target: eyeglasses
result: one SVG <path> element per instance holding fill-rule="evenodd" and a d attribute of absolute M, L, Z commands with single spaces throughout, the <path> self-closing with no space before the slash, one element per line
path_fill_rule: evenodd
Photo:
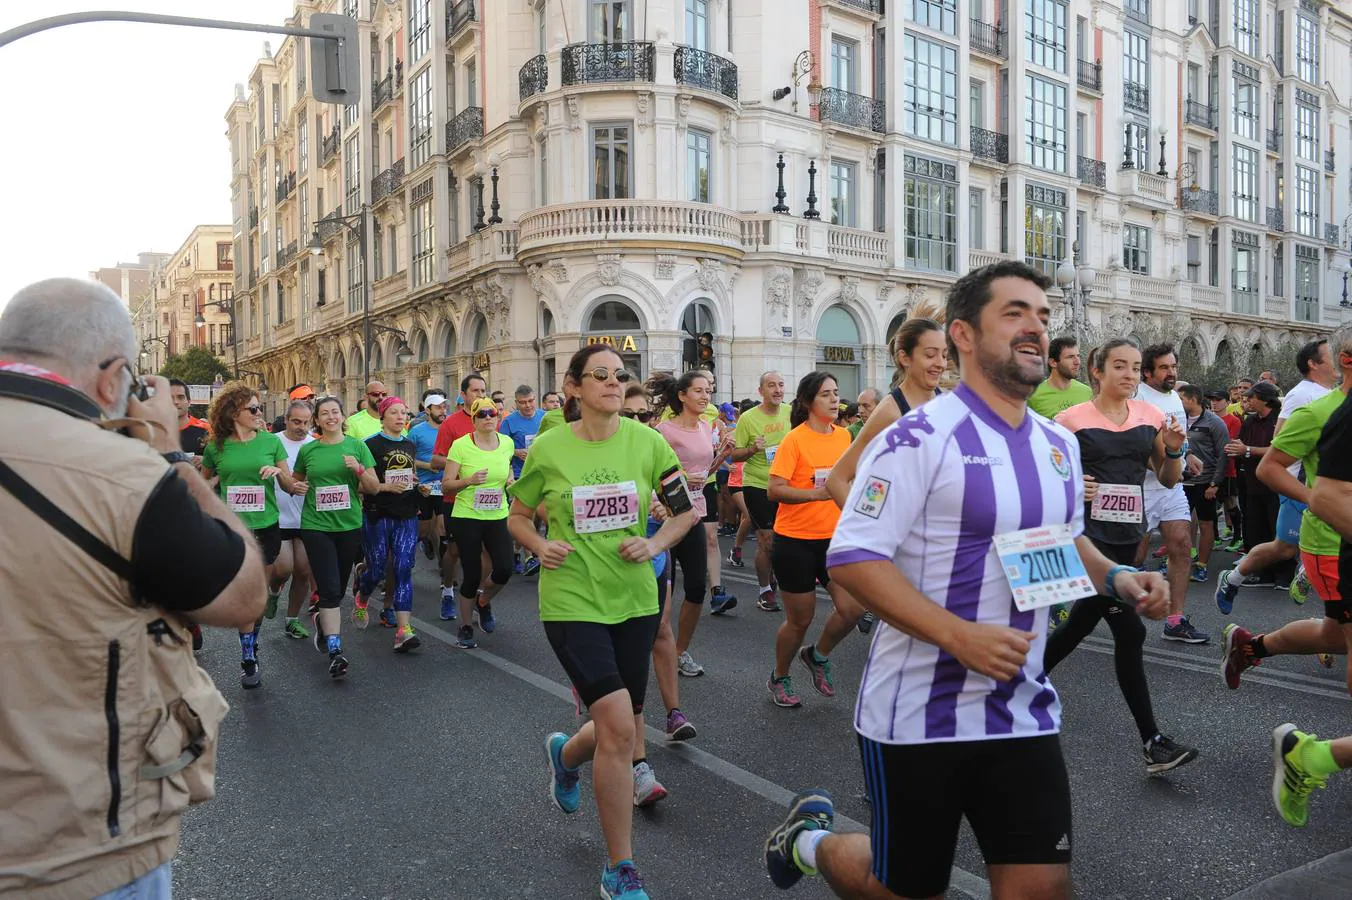
<path fill-rule="evenodd" d="M 377 400 L 386 398 L 388 396 L 388 392 L 368 392 L 367 397 Z"/>
<path fill-rule="evenodd" d="M 651 419 L 653 414 L 648 410 L 638 411 L 622 409 L 620 415 L 626 418 L 636 419 L 641 423 L 648 423 Z"/>
<path fill-rule="evenodd" d="M 251 405 L 243 408 L 243 410 L 247 411 L 253 415 L 258 415 L 262 412 L 262 407 L 258 405 Z"/>
<path fill-rule="evenodd" d="M 481 419 L 489 419 L 497 417 L 497 410 L 483 409 L 478 412 L 474 417 Z"/>
<path fill-rule="evenodd" d="M 125 357 L 115 356 L 99 363 L 98 368 L 103 372 L 115 363 L 121 361 L 121 368 L 125 369 L 131 379 L 129 390 L 129 396 L 139 398 L 142 402 L 149 398 L 149 390 L 143 379 L 132 368 Z"/>
<path fill-rule="evenodd" d="M 627 383 L 633 379 L 634 375 L 626 369 L 618 368 L 614 370 L 610 370 L 603 367 L 598 367 L 583 374 L 591 376 L 590 377 L 598 382 L 603 383 L 609 380 L 613 376 L 615 380 L 622 384 Z"/>

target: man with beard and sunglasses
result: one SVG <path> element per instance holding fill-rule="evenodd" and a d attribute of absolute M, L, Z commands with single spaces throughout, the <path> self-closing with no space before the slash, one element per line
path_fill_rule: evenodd
<path fill-rule="evenodd" d="M 362 441 L 379 433 L 382 427 L 379 417 L 375 413 L 379 405 L 389 394 L 382 381 L 372 381 L 366 385 L 364 394 L 365 408 L 360 409 L 349 417 L 346 422 L 345 430 L 348 435 Z"/>

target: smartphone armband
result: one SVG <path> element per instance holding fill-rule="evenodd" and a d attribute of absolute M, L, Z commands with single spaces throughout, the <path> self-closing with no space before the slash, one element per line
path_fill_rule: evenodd
<path fill-rule="evenodd" d="M 664 504 L 675 514 L 679 515 L 689 511 L 693 508 L 686 480 L 679 467 L 672 467 L 662 474 L 660 481 L 659 494 Z"/>

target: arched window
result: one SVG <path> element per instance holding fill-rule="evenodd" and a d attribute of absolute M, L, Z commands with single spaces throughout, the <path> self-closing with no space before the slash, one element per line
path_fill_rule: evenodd
<path fill-rule="evenodd" d="M 475 351 L 480 351 L 486 349 L 488 341 L 488 328 L 486 320 L 482 316 L 478 316 L 472 331 L 471 349 Z"/>
<path fill-rule="evenodd" d="M 426 335 L 423 331 L 419 330 L 416 334 L 412 343 L 416 363 L 422 363 L 427 362 L 429 357 L 429 347 Z"/>
<path fill-rule="evenodd" d="M 843 306 L 833 306 L 825 311 L 817 327 L 817 368 L 831 372 L 836 376 L 841 399 L 852 400 L 858 396 L 861 386 L 862 339 L 857 321 Z"/>
<path fill-rule="evenodd" d="M 610 299 L 601 303 L 591 312 L 586 329 L 591 332 L 607 333 L 629 331 L 639 331 L 642 327 L 638 314 L 628 303 L 619 299 Z"/>
<path fill-rule="evenodd" d="M 541 304 L 540 331 L 541 337 L 544 338 L 551 336 L 554 332 L 554 317 L 548 307 Z"/>
<path fill-rule="evenodd" d="M 445 331 L 444 340 L 442 346 L 441 358 L 450 358 L 456 355 L 457 351 L 457 343 L 455 330 L 451 325 L 447 324 Z"/>
<path fill-rule="evenodd" d="M 373 341 L 371 347 L 371 359 L 369 368 L 372 373 L 377 372 L 383 368 L 383 355 L 381 347 L 377 341 Z"/>

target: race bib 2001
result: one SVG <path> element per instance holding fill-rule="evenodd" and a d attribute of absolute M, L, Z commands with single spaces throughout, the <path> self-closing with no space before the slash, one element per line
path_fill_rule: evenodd
<path fill-rule="evenodd" d="M 1021 612 L 1073 601 L 1096 593 L 1074 543 L 1071 525 L 1061 524 L 1022 530 L 995 536 L 995 547 L 1004 573 L 1011 588 L 1016 608 Z"/>
<path fill-rule="evenodd" d="M 637 525 L 639 520 L 639 506 L 636 482 L 631 480 L 627 482 L 573 487 L 574 532 L 584 534 L 626 529 Z"/>
<path fill-rule="evenodd" d="M 348 485 L 333 485 L 315 489 L 316 511 L 321 512 L 331 512 L 344 511 L 351 508 L 350 489 Z"/>

